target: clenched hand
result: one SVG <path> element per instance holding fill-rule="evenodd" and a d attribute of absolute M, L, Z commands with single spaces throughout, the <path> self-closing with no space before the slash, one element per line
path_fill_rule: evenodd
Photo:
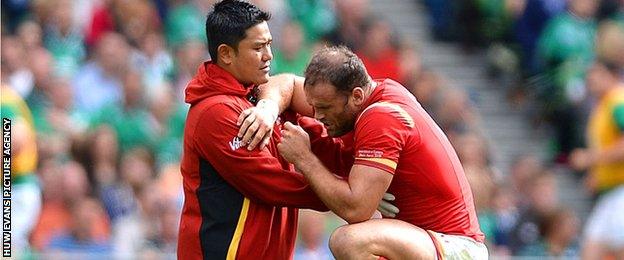
<path fill-rule="evenodd" d="M 281 140 L 277 147 L 280 153 L 285 159 L 291 163 L 296 164 L 296 161 L 303 160 L 312 153 L 310 147 L 310 142 L 308 134 L 299 126 L 294 125 L 290 122 L 286 122 L 283 127 L 281 131 Z"/>

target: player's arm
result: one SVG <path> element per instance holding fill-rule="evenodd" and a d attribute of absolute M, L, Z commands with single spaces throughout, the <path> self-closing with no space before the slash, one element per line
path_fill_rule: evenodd
<path fill-rule="evenodd" d="M 379 204 L 384 194 L 392 181 L 393 175 L 377 168 L 363 165 L 354 165 L 347 180 L 342 179 L 335 176 L 325 168 L 321 162 L 313 155 L 309 155 L 304 159 L 301 162 L 295 165 L 306 177 L 312 188 L 326 205 L 329 209 L 349 223 L 356 223 L 368 220 L 372 217 Z"/>
<path fill-rule="evenodd" d="M 615 144 L 609 148 L 602 151 L 598 151 L 594 164 L 604 164 L 620 162 L 624 162 L 624 136 L 621 136 Z"/>
<path fill-rule="evenodd" d="M 583 149 L 577 149 L 571 154 L 570 161 L 574 169 L 581 170 L 585 170 L 596 165 L 603 164 L 607 164 L 619 162 L 624 162 L 624 101 L 613 109 L 613 119 L 620 132 L 620 136 L 616 142 L 611 146 L 601 150 Z"/>
<path fill-rule="evenodd" d="M 282 140 L 278 146 L 281 154 L 288 160 L 294 163 L 296 168 L 304 175 L 318 196 L 327 206 L 331 210 L 349 223 L 356 223 L 370 219 L 391 182 L 393 175 L 380 169 L 364 165 L 354 165 L 351 169 L 348 180 L 337 177 L 325 167 L 309 148 L 309 139 L 301 127 L 286 123 L 284 127 Z"/>
<path fill-rule="evenodd" d="M 13 119 L 12 123 L 14 124 L 12 131 L 12 137 L 11 141 L 13 146 L 11 146 L 13 154 L 19 154 L 26 145 L 29 142 L 35 139 L 35 134 L 32 132 L 27 123 L 23 118 L 17 118 Z"/>
<path fill-rule="evenodd" d="M 279 114 L 287 110 L 290 110 L 302 115 L 309 116 L 313 116 L 313 109 L 306 101 L 303 87 L 304 83 L 304 78 L 291 74 L 279 74 L 270 78 L 268 83 L 259 86 L 260 92 L 258 98 L 260 99 L 256 107 L 247 109 L 242 112 L 238 118 L 237 123 L 240 127 L 238 134 L 242 141 L 250 144 L 246 147 L 251 151 L 257 147 L 261 149 L 267 144 L 272 132 L 272 128 Z"/>
<path fill-rule="evenodd" d="M 242 144 L 237 141 L 236 135 L 238 131 L 236 119 L 241 110 L 229 104 L 217 104 L 204 111 L 195 129 L 195 135 L 194 144 L 202 158 L 208 160 L 223 179 L 246 197 L 255 202 L 278 206 L 285 206 L 303 208 L 309 208 L 322 211 L 328 209 L 319 199 L 301 174 L 283 169 L 282 165 L 288 162 L 278 160 L 267 149 L 248 151 Z"/>
<path fill-rule="evenodd" d="M 284 125 L 282 140 L 278 146 L 281 154 L 301 171 L 317 194 L 330 209 L 350 223 L 360 222 L 369 219 L 372 215 L 390 184 L 397 165 L 398 159 L 410 127 L 414 127 L 413 123 L 406 113 L 398 113 L 391 108 L 382 107 L 380 108 L 373 108 L 363 113 L 355 128 L 355 160 L 347 180 L 343 180 L 334 176 L 331 172 L 326 169 L 317 157 L 311 151 L 307 134 L 302 128 L 288 123 Z M 384 121 L 383 125 L 377 124 Z"/>
<path fill-rule="evenodd" d="M 286 110 L 290 110 L 305 116 L 313 116 L 313 108 L 306 101 L 304 90 L 304 82 L 305 78 L 291 74 L 278 74 L 270 78 L 268 82 L 260 86 L 259 87 L 259 92 L 258 97 L 260 100 L 267 99 L 275 101 L 278 105 L 280 114 Z"/>

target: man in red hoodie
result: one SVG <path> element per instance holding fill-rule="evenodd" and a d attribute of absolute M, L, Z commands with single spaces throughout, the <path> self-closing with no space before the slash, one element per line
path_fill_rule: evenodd
<path fill-rule="evenodd" d="M 238 136 L 237 118 L 242 111 L 255 105 L 253 88 L 261 84 L 293 84 L 294 76 L 268 77 L 269 67 L 272 57 L 270 46 L 272 40 L 267 23 L 269 15 L 251 4 L 236 0 L 225 0 L 214 5 L 214 10 L 207 16 L 206 27 L 209 49 L 212 60 L 201 64 L 196 75 L 186 88 L 186 102 L 191 105 L 184 130 L 184 150 L 181 165 L 185 198 L 179 230 L 178 259 L 292 259 L 295 244 L 298 208 L 328 210 L 310 188 L 302 176 L 294 171 L 293 166 L 279 156 L 276 146 L 280 131 L 274 131 L 265 148 L 249 150 Z M 268 104 L 273 108 L 277 117 L 277 105 Z M 269 101 L 261 100 L 258 104 L 262 105 Z"/>

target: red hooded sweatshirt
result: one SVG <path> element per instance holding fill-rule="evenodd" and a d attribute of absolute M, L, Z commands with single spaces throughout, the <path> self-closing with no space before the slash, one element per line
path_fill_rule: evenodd
<path fill-rule="evenodd" d="M 200 66 L 196 75 L 187 87 L 185 101 L 191 105 L 187 118 L 184 133 L 184 149 L 181 166 L 185 198 L 179 231 L 178 252 L 178 259 L 292 259 L 296 236 L 298 208 L 307 208 L 325 211 L 326 207 L 313 192 L 301 174 L 294 171 L 293 166 L 280 157 L 276 147 L 280 137 L 277 125 L 268 147 L 261 150 L 248 151 L 236 136 L 239 128 L 235 123 L 240 113 L 253 105 L 248 99 L 252 86 L 243 86 L 229 73 L 211 62 L 205 62 Z"/>

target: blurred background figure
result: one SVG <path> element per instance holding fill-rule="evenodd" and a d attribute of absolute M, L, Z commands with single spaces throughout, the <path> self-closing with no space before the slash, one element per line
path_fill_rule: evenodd
<path fill-rule="evenodd" d="M 149 93 L 153 89 L 167 83 L 172 76 L 174 68 L 173 59 L 165 49 L 166 45 L 162 35 L 155 32 L 147 32 L 145 36 L 140 38 L 140 42 L 136 44 L 140 45 L 140 49 L 132 52 L 132 65 L 142 72 L 142 80 Z"/>
<path fill-rule="evenodd" d="M 318 260 L 331 258 L 332 255 L 329 249 L 328 243 L 330 238 L 325 230 L 327 218 L 327 214 L 309 210 L 300 210 L 299 215 L 298 243 L 295 253 L 295 258 L 303 260 Z"/>
<path fill-rule="evenodd" d="M 366 41 L 366 36 L 363 31 L 364 25 L 371 15 L 369 8 L 368 0 L 347 0 L 345 1 L 334 1 L 335 5 L 338 22 L 333 32 L 327 36 L 329 41 L 334 44 L 343 44 L 352 49 L 357 51 L 361 45 Z"/>
<path fill-rule="evenodd" d="M 122 35 L 113 32 L 103 35 L 97 45 L 92 59 L 80 68 L 80 72 L 75 76 L 73 85 L 76 103 L 79 109 L 93 113 L 108 103 L 117 101 L 121 99 L 122 91 L 122 79 L 124 72 L 128 70 L 127 58 L 129 55 L 129 47 L 127 41 Z"/>
<path fill-rule="evenodd" d="M 274 39 L 280 47 L 274 51 L 271 69 L 273 74 L 286 73 L 290 73 L 302 76 L 307 65 L 311 58 L 312 50 L 305 41 L 302 29 L 296 21 L 291 21 L 284 26 L 280 35 L 284 35 L 286 37 Z"/>
<path fill-rule="evenodd" d="M 537 54 L 541 62 L 540 70 L 547 78 L 542 90 L 543 106 L 548 119 L 553 125 L 555 134 L 554 151 L 559 162 L 566 162 L 568 154 L 574 149 L 581 146 L 583 137 L 582 131 L 583 117 L 581 104 L 585 99 L 587 90 L 584 81 L 585 73 L 589 67 L 594 56 L 594 42 L 596 30 L 596 23 L 594 16 L 599 2 L 591 0 L 569 0 L 567 7 L 568 11 L 555 17 L 547 23 L 537 43 Z"/>
<path fill-rule="evenodd" d="M 3 40 L 1 44 L 1 53 L 3 82 L 6 82 L 17 94 L 23 98 L 26 98 L 31 92 L 33 88 L 34 80 L 32 73 L 28 67 L 25 50 L 23 45 L 18 38 L 9 36 L 10 37 L 3 37 Z"/>
<path fill-rule="evenodd" d="M 100 202 L 90 198 L 93 190 L 88 181 L 86 173 L 83 167 L 76 162 L 69 162 L 61 164 L 51 158 L 43 165 L 45 170 L 41 173 L 46 174 L 43 180 L 43 184 L 45 188 L 43 195 L 44 199 L 42 212 L 37 225 L 34 230 L 31 238 L 36 249 L 46 252 L 53 247 L 61 247 L 68 246 L 78 240 L 85 239 L 88 244 L 90 240 L 107 241 L 109 237 L 109 219 L 100 208 Z M 89 207 L 95 204 L 99 208 L 92 212 L 96 216 L 89 216 L 88 222 L 78 223 L 72 223 L 73 218 L 82 217 L 75 214 L 82 214 L 77 211 L 79 207 L 87 205 L 80 204 L 88 201 Z M 77 236 L 71 233 L 75 231 L 81 233 Z M 88 234 L 82 233 L 87 229 L 89 230 Z M 73 229 L 73 228 L 82 229 L 79 231 Z M 94 210 L 93 207 L 88 210 Z M 58 242 L 59 244 L 51 245 Z"/>
<path fill-rule="evenodd" d="M 428 113 L 433 115 L 437 112 L 436 110 L 440 105 L 445 86 L 442 78 L 434 72 L 423 67 L 422 69 L 418 70 L 413 73 L 407 74 L 406 85 L 419 102 Z"/>
<path fill-rule="evenodd" d="M 378 19 L 370 19 L 365 23 L 363 25 L 363 31 L 367 38 L 365 41 L 361 42 L 359 47 L 356 52 L 366 67 L 370 76 L 374 78 L 389 78 L 394 80 L 403 82 L 404 80 L 400 74 L 399 63 L 399 53 L 396 46 L 396 42 L 393 42 L 392 36 L 392 30 L 389 24 L 385 21 Z"/>
<path fill-rule="evenodd" d="M 578 245 L 576 241 L 578 230 L 578 219 L 570 209 L 561 208 L 542 216 L 539 221 L 539 227 L 541 239 L 534 243 L 526 246 L 521 250 L 519 254 L 525 256 L 529 256 L 570 258 L 577 257 L 579 253 Z"/>
<path fill-rule="evenodd" d="M 624 236 L 620 231 L 624 230 L 624 213 L 620 210 L 611 210 L 615 208 L 621 208 L 624 204 L 624 66 L 621 53 L 613 53 L 613 49 L 624 50 L 624 24 L 610 23 L 602 24 L 599 31 L 597 46 L 597 59 L 588 72 L 587 81 L 589 92 L 596 101 L 589 119 L 587 134 L 588 148 L 574 150 L 571 156 L 571 166 L 576 170 L 588 172 L 585 183 L 589 191 L 596 196 L 597 200 L 595 207 L 590 216 L 586 227 L 583 248 L 583 257 L 587 259 L 593 259 L 611 256 L 618 258 L 624 257 Z"/>
<path fill-rule="evenodd" d="M 83 61 L 87 56 L 86 49 L 84 45 L 84 33 L 81 29 L 76 20 L 74 20 L 72 11 L 76 7 L 77 2 L 70 0 L 63 0 L 56 2 L 41 2 L 42 7 L 46 12 L 42 18 L 44 22 L 44 42 L 46 49 L 48 49 L 54 58 L 55 62 L 55 69 L 57 74 L 62 76 L 73 77 L 78 71 Z"/>
<path fill-rule="evenodd" d="M 545 216 L 552 213 L 559 205 L 558 189 L 555 177 L 553 173 L 546 171 L 534 177 L 528 186 L 529 190 L 523 195 L 528 197 L 529 203 L 525 206 L 519 209 L 519 214 L 518 219 L 510 234 L 509 241 L 509 248 L 512 254 L 518 254 L 527 246 L 537 243 L 541 238 L 540 220 Z"/>
<path fill-rule="evenodd" d="M 165 36 L 168 44 L 171 48 L 176 49 L 182 46 L 185 42 L 194 41 L 203 42 L 206 38 L 205 29 L 204 31 L 205 17 L 208 12 L 208 8 L 211 3 L 217 1 L 206 1 L 192 0 L 188 1 L 180 0 L 169 1 L 169 2 L 165 7 L 165 17 L 164 21 L 165 27 Z"/>
<path fill-rule="evenodd" d="M 79 256 L 87 256 L 91 257 L 96 256 L 105 256 L 110 253 L 111 249 L 109 242 L 106 239 L 98 238 L 96 229 L 94 224 L 99 222 L 104 213 L 99 202 L 93 198 L 84 197 L 76 200 L 71 207 L 70 212 L 69 227 L 63 232 L 54 236 L 44 250 L 52 254 L 60 252 L 70 253 Z"/>
<path fill-rule="evenodd" d="M 193 39 L 183 42 L 178 48 L 174 49 L 176 58 L 176 64 L 177 66 L 175 71 L 176 79 L 173 83 L 175 92 L 178 102 L 183 102 L 184 90 L 187 84 L 195 73 L 199 65 L 209 56 L 206 45 L 205 45 L 203 40 L 197 40 Z"/>
<path fill-rule="evenodd" d="M 11 191 L 5 191 L 10 193 L 12 201 L 11 216 L 18 216 L 13 218 L 11 222 L 12 250 L 16 255 L 28 255 L 31 249 L 28 238 L 38 219 L 41 209 L 41 190 L 36 172 L 37 170 L 37 151 L 36 134 L 32 115 L 27 105 L 19 95 L 2 81 L 1 89 L 2 93 L 1 100 L 1 114 L 4 122 L 5 119 L 11 120 L 11 150 L 9 151 L 11 164 L 11 170 L 10 174 L 11 182 Z M 2 157 L 5 164 L 9 160 L 3 151 Z M 3 133 L 7 130 L 3 124 Z M 9 180 L 5 180 L 3 175 L 3 184 Z"/>
<path fill-rule="evenodd" d="M 347 1 L 341 1 L 319 0 L 315 1 L 303 0 L 285 0 L 288 6 L 289 16 L 298 22 L 303 29 L 304 37 L 306 44 L 311 44 L 322 39 L 333 31 L 337 25 L 335 13 L 333 9 L 333 5 L 339 5 L 344 2 L 349 2 Z M 365 6 L 365 2 L 358 2 L 353 5 L 356 9 L 349 10 L 350 13 L 357 12 L 357 10 L 366 8 Z M 288 37 L 288 35 L 278 33 L 276 36 Z M 265 0 L 260 2 L 274 2 Z"/>

